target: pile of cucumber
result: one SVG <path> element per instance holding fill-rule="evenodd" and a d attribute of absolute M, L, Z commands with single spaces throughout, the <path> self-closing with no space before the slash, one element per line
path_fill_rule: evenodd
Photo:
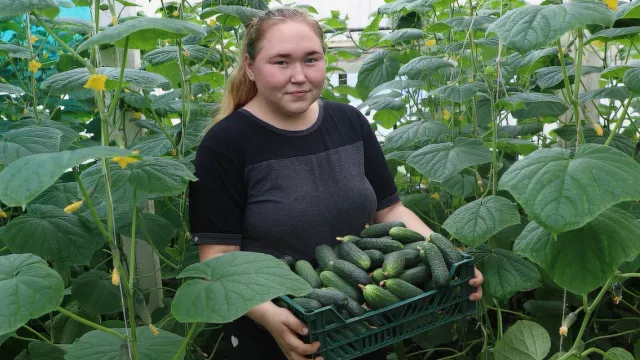
<path fill-rule="evenodd" d="M 294 261 L 289 255 L 282 258 L 294 272 L 310 284 L 313 289 L 308 295 L 291 299 L 304 309 L 310 311 L 326 306 L 332 306 L 346 319 L 364 314 L 367 311 L 383 308 L 401 301 L 412 298 L 432 289 L 448 288 L 450 281 L 450 271 L 452 264 L 463 260 L 462 254 L 448 239 L 435 232 L 427 239 L 422 235 L 408 228 L 400 220 L 366 226 L 359 235 L 347 235 L 337 238 L 340 242 L 337 246 L 319 245 L 314 252 L 319 267 L 314 269 L 310 262 L 303 260 Z"/>

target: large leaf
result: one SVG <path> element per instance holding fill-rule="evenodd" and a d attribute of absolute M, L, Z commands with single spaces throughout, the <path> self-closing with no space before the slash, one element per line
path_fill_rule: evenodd
<path fill-rule="evenodd" d="M 597 100 L 605 98 L 606 99 L 611 99 L 621 101 L 623 101 L 627 99 L 631 96 L 631 92 L 626 87 L 622 86 L 618 86 L 616 87 L 609 87 L 591 90 L 586 91 L 579 94 L 579 101 L 582 103 L 589 101 Z"/>
<path fill-rule="evenodd" d="M 63 173 L 72 167 L 91 159 L 106 157 L 123 156 L 130 156 L 134 155 L 130 150 L 113 147 L 94 146 L 83 149 L 53 153 L 36 154 L 22 158 L 8 165 L 0 174 L 0 201 L 9 206 L 24 206 L 53 184 Z"/>
<path fill-rule="evenodd" d="M 527 155 L 539 148 L 537 144 L 529 140 L 522 139 L 498 138 L 496 148 L 503 151 L 510 152 L 515 152 L 519 153 L 523 155 Z M 484 144 L 491 149 L 492 144 L 490 141 Z"/>
<path fill-rule="evenodd" d="M 494 353 L 494 360 L 543 360 L 547 355 L 551 348 L 551 341 L 548 332 L 540 325 L 534 322 L 525 320 L 518 320 L 516 324 L 509 328 L 501 339 L 496 342 Z"/>
<path fill-rule="evenodd" d="M 2 10 L 2 16 L 10 17 L 19 16 L 23 16 L 26 12 L 41 11 L 49 11 L 54 10 L 54 11 L 59 9 L 59 3 L 55 0 L 0 0 L 0 8 L 4 10 Z"/>
<path fill-rule="evenodd" d="M 481 193 L 475 176 L 460 173 L 448 179 L 441 183 L 441 184 L 450 194 L 464 198 L 475 196 L 479 196 Z"/>
<path fill-rule="evenodd" d="M 113 285 L 111 279 L 111 275 L 102 271 L 93 269 L 85 272 L 75 279 L 71 288 L 71 294 L 90 315 L 98 315 L 106 313 L 120 311 L 122 307 L 119 287 Z"/>
<path fill-rule="evenodd" d="M 537 83 L 542 89 L 551 88 L 559 84 L 564 81 L 564 78 L 561 66 L 548 66 L 550 67 L 545 67 L 536 71 Z M 601 72 L 603 68 L 592 66 L 581 66 L 581 76 Z M 573 82 L 575 77 L 575 65 L 568 65 L 565 69 L 569 78 L 570 82 Z"/>
<path fill-rule="evenodd" d="M 610 359 L 617 360 L 634 360 L 634 356 L 631 353 L 624 349 L 619 347 L 615 347 L 608 350 L 606 353 Z"/>
<path fill-rule="evenodd" d="M 457 138 L 453 143 L 449 142 L 445 143 L 428 145 L 415 152 L 407 159 L 407 163 L 413 167 L 428 179 L 432 181 L 441 182 L 449 178 L 458 173 L 463 169 L 469 166 L 478 165 L 490 162 L 492 158 L 491 151 L 484 146 L 482 142 L 476 139 L 462 138 Z"/>
<path fill-rule="evenodd" d="M 64 344 L 70 344 L 87 332 L 94 330 L 94 328 L 79 322 L 61 313 L 59 313 L 53 317 L 52 321 L 49 321 L 45 324 L 51 329 L 52 335 L 55 339 L 57 343 Z M 78 301 L 74 300 L 70 300 L 64 307 L 68 311 L 84 319 L 97 323 L 101 323 L 101 317 L 97 315 L 92 316 L 83 309 L 81 307 Z"/>
<path fill-rule="evenodd" d="M 63 209 L 68 205 L 79 200 L 78 193 L 78 186 L 76 182 L 72 182 L 70 183 L 59 183 L 53 185 L 47 189 L 39 196 L 31 202 L 31 205 L 36 204 L 51 205 Z"/>
<path fill-rule="evenodd" d="M 177 278 L 197 278 L 189 280 L 179 287 L 172 304 L 172 313 L 178 322 L 201 322 L 224 323 L 230 322 L 245 314 L 248 310 L 257 305 L 282 295 L 303 296 L 311 291 L 309 284 L 289 269 L 285 263 L 267 254 L 248 252 L 230 252 L 220 256 L 188 266 Z"/>
<path fill-rule="evenodd" d="M 186 60 L 201 62 L 206 58 L 207 59 L 206 63 L 214 64 L 220 61 L 220 55 L 213 49 L 197 45 L 184 45 L 183 49 L 187 50 L 183 54 Z M 178 61 L 178 46 L 166 46 L 149 52 L 144 55 L 143 60 L 145 62 L 152 65 L 158 65 L 173 61 Z"/>
<path fill-rule="evenodd" d="M 65 360 L 64 358 L 66 351 L 60 346 L 40 341 L 34 341 L 29 343 L 28 348 L 28 356 L 25 357 L 24 360 Z M 23 360 L 19 357 L 17 357 L 13 360 Z"/>
<path fill-rule="evenodd" d="M 41 83 L 42 89 L 49 89 L 50 95 L 60 95 L 83 89 L 90 76 L 89 71 L 85 68 L 79 68 L 68 71 L 54 74 Z M 137 69 L 125 69 L 122 79 L 130 85 L 136 86 L 151 91 L 157 88 L 167 90 L 172 87 L 170 81 L 162 75 Z M 97 73 L 107 75 L 109 80 L 118 81 L 121 69 L 113 67 L 103 67 L 96 69 Z"/>
<path fill-rule="evenodd" d="M 633 66 L 625 72 L 623 77 L 623 81 L 627 88 L 628 88 L 633 92 L 640 92 L 640 66 Z"/>
<path fill-rule="evenodd" d="M 442 99 L 454 102 L 463 102 L 470 99 L 474 96 L 486 89 L 486 85 L 476 82 L 472 82 L 470 83 L 466 83 L 461 86 L 455 84 L 445 85 L 428 93 L 428 95 L 434 95 Z"/>
<path fill-rule="evenodd" d="M 171 143 L 165 134 L 154 134 L 156 135 L 145 136 L 139 138 L 140 142 L 133 146 L 131 150 L 138 150 L 142 155 L 147 156 L 161 156 L 165 154 L 173 148 Z"/>
<path fill-rule="evenodd" d="M 605 29 L 598 32 L 594 34 L 585 41 L 585 46 L 590 43 L 594 41 L 602 41 L 602 42 L 614 40 L 627 38 L 631 38 L 636 35 L 640 33 L 640 26 L 631 26 L 629 27 L 619 28 Z"/>
<path fill-rule="evenodd" d="M 23 157 L 40 153 L 50 153 L 58 151 L 62 132 L 53 128 L 42 127 L 38 128 L 25 128 L 7 131 L 2 136 L 2 140 L 0 140 L 0 164 L 8 164 Z"/>
<path fill-rule="evenodd" d="M 498 126 L 498 136 L 504 136 L 513 137 L 529 135 L 534 135 L 542 132 L 544 127 L 542 123 L 535 122 L 533 123 L 526 123 L 515 125 Z"/>
<path fill-rule="evenodd" d="M 78 340 L 67 347 L 67 354 L 64 360 L 120 360 L 129 358 L 127 346 L 123 340 L 111 334 L 103 332 L 99 330 L 94 330 L 84 335 Z M 149 327 L 137 327 L 136 330 L 139 360 L 172 360 L 177 353 L 178 357 L 175 358 L 182 360 L 185 356 L 185 351 L 180 349 L 184 338 L 171 332 L 159 329 L 159 335 L 154 335 Z M 126 329 L 112 329 L 123 335 L 131 332 L 130 328 Z"/>
<path fill-rule="evenodd" d="M 129 182 L 135 189 L 140 191 L 158 195 L 174 195 L 184 190 L 189 181 L 197 181 L 198 179 L 180 162 L 167 158 L 153 157 L 131 164 L 126 168 L 130 167 Z"/>
<path fill-rule="evenodd" d="M 499 103 L 503 105 L 510 110 L 513 116 L 518 119 L 523 119 L 536 118 L 542 116 L 558 116 L 564 114 L 569 107 L 562 99 L 557 96 L 549 94 L 529 92 L 524 93 L 511 94 L 508 98 L 501 99 Z"/>
<path fill-rule="evenodd" d="M 402 101 L 395 98 L 386 93 L 379 95 L 370 97 L 362 103 L 357 106 L 360 109 L 367 107 L 372 110 L 377 110 L 375 111 L 384 110 L 392 110 L 399 111 L 405 109 L 407 105 Z"/>
<path fill-rule="evenodd" d="M 503 175 L 499 182 L 500 189 L 509 191 L 532 218 L 552 233 L 559 233 L 580 227 L 596 217 L 607 208 L 622 201 L 640 199 L 640 189 L 637 185 L 637 181 L 640 177 L 640 165 L 622 152 L 607 146 L 591 144 L 586 144 L 579 147 L 575 153 L 562 149 L 541 149 L 514 163 Z"/>
<path fill-rule="evenodd" d="M 13 85 L 4 83 L 0 83 L 0 94 L 7 93 L 5 94 L 10 94 L 21 95 L 25 93 L 21 88 Z"/>
<path fill-rule="evenodd" d="M 9 44 L 0 44 L 0 55 L 4 56 L 8 56 L 14 58 L 30 59 L 31 55 L 29 49 L 15 45 Z"/>
<path fill-rule="evenodd" d="M 358 73 L 358 78 L 357 87 L 361 89 L 367 89 L 369 90 L 394 79 L 400 68 L 400 62 L 393 54 L 385 50 L 379 50 L 365 58 Z"/>
<path fill-rule="evenodd" d="M 632 1 L 621 3 L 615 13 L 615 19 L 625 19 L 632 18 L 630 19 L 640 18 L 640 2 L 636 0 L 632 0 Z"/>
<path fill-rule="evenodd" d="M 520 223 L 520 218 L 516 204 L 503 197 L 491 195 L 471 202 L 459 208 L 453 213 L 447 219 L 442 225 L 448 232 L 454 235 L 457 239 L 470 246 L 474 247 L 483 243 L 498 232 L 506 227 Z"/>
<path fill-rule="evenodd" d="M 234 5 L 222 5 L 211 8 L 205 9 L 200 16 L 201 19 L 205 19 L 219 13 L 219 14 L 223 14 L 236 17 L 244 24 L 246 25 L 256 18 L 263 14 L 265 12 L 263 10 L 255 9 L 244 6 Z"/>
<path fill-rule="evenodd" d="M 540 286 L 541 277 L 536 267 L 512 252 L 504 249 L 493 249 L 486 245 L 482 245 L 469 253 L 474 256 L 474 263 L 482 273 L 484 277 L 483 290 L 487 291 L 487 295 L 492 296 L 502 301 L 506 301 L 518 292 L 530 290 Z"/>
<path fill-rule="evenodd" d="M 68 149 L 71 144 L 80 136 L 77 129 L 75 130 L 69 126 L 66 125 L 62 122 L 44 119 L 40 118 L 40 124 L 38 124 L 38 120 L 36 120 L 34 116 L 29 118 L 26 118 L 12 124 L 10 127 L 11 130 L 25 128 L 38 128 L 42 127 L 47 128 L 52 128 L 58 130 L 62 132 L 60 139 L 59 151 Z"/>
<path fill-rule="evenodd" d="M 432 142 L 442 138 L 443 135 L 447 134 L 449 130 L 445 124 L 437 121 L 416 121 L 400 127 L 388 134 L 385 140 L 385 147 L 389 149 L 398 150 L 413 150 L 424 146 Z"/>
<path fill-rule="evenodd" d="M 613 138 L 609 146 L 621 151 L 629 156 L 633 156 L 635 144 L 632 140 L 619 133 L 615 133 Z M 603 129 L 602 136 L 598 135 L 596 131 L 592 125 L 582 127 L 585 143 L 600 144 L 604 144 L 611 131 L 608 129 Z M 571 124 L 552 130 L 552 132 L 558 135 L 558 136 L 572 145 L 575 141 L 576 137 L 576 125 Z"/>
<path fill-rule="evenodd" d="M 410 79 L 420 79 L 424 78 L 426 74 L 431 73 L 444 68 L 453 68 L 455 65 L 443 58 L 432 56 L 418 56 L 420 57 L 413 58 L 399 69 L 398 75 L 402 76 L 406 76 Z"/>
<path fill-rule="evenodd" d="M 557 40 L 568 31 L 588 25 L 602 25 L 608 27 L 612 25 L 614 20 L 613 14 L 603 3 L 574 1 L 570 3 L 543 6 L 535 5 L 528 5 L 510 11 L 489 26 L 486 33 L 496 33 L 506 46 L 522 53 L 545 46 L 552 42 Z"/>
<path fill-rule="evenodd" d="M 529 223 L 514 244 L 514 251 L 540 265 L 558 285 L 580 295 L 584 295 L 605 283 L 621 264 L 640 253 L 640 225 L 633 216 L 618 208 L 612 207 L 602 212 L 599 216 L 580 228 L 558 234 L 557 239 L 549 232 L 534 221 Z"/>
<path fill-rule="evenodd" d="M 63 299 L 64 285 L 63 281 L 59 274 L 48 266 L 45 260 L 32 254 L 12 254 L 0 257 L 0 306 L 0 334 L 12 332 L 25 324 L 28 320 L 39 317 L 56 309 Z"/>
<path fill-rule="evenodd" d="M 32 253 L 61 264 L 76 265 L 88 265 L 94 252 L 101 247 L 104 242 L 102 238 L 95 236 L 90 227 L 85 224 L 75 215 L 66 213 L 60 208 L 50 205 L 32 205 L 28 214 L 22 215 L 12 220 L 4 229 L 3 236 L 8 247 L 15 253 Z"/>
<path fill-rule="evenodd" d="M 147 233 L 152 243 L 156 248 L 161 250 L 168 246 L 176 231 L 175 227 L 166 219 L 158 215 L 147 212 L 142 212 L 138 214 L 137 223 L 136 238 L 147 241 Z M 131 236 L 131 224 L 120 232 L 127 236 Z"/>
<path fill-rule="evenodd" d="M 76 51 L 80 52 L 102 44 L 113 44 L 119 47 L 124 47 L 125 39 L 129 36 L 129 41 L 128 45 L 129 49 L 139 49 L 148 50 L 156 48 L 158 40 L 173 39 L 179 39 L 189 35 L 205 37 L 207 32 L 200 26 L 188 21 L 168 18 L 144 17 L 126 21 L 105 29 L 97 34 L 92 36 L 80 45 Z"/>
<path fill-rule="evenodd" d="M 467 31 L 471 29 L 475 31 L 486 31 L 487 27 L 496 20 L 496 18 L 487 16 L 475 16 L 471 17 L 452 17 L 442 21 L 450 26 L 455 30 L 460 31 Z"/>
<path fill-rule="evenodd" d="M 407 41 L 411 41 L 423 39 L 427 36 L 423 31 L 419 29 L 409 28 L 403 28 L 391 32 L 387 34 L 380 39 L 380 42 L 388 41 L 393 44 L 398 42 Z"/>
<path fill-rule="evenodd" d="M 369 95 L 372 95 L 382 91 L 389 90 L 398 90 L 419 89 L 424 88 L 426 84 L 424 81 L 414 80 L 410 80 L 396 79 L 384 83 L 378 86 L 371 91 Z"/>

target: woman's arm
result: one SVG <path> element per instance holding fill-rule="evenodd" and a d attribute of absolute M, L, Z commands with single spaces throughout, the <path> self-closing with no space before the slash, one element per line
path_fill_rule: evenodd
<path fill-rule="evenodd" d="M 203 244 L 198 246 L 198 248 L 201 262 L 211 259 L 211 258 L 219 256 L 231 251 L 240 251 L 240 245 L 213 245 Z"/>

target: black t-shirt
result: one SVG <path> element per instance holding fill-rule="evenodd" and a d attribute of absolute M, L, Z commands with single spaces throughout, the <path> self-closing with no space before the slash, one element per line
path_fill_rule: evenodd
<path fill-rule="evenodd" d="M 200 180 L 190 183 L 189 214 L 192 234 L 195 244 L 240 245 L 241 250 L 265 253 L 276 256 L 289 255 L 297 260 L 304 259 L 314 263 L 315 248 L 321 244 L 336 245 L 336 237 L 348 234 L 359 234 L 366 224 L 372 224 L 375 212 L 399 201 L 397 190 L 380 146 L 366 118 L 353 106 L 322 99 L 318 118 L 310 128 L 300 131 L 290 131 L 276 128 L 243 109 L 237 110 L 219 122 L 206 133 L 197 151 L 195 159 L 195 175 Z"/>

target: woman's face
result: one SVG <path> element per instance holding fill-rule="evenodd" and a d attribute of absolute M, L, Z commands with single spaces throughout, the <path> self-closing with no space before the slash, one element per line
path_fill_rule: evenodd
<path fill-rule="evenodd" d="M 258 95 L 268 102 L 273 109 L 285 115 L 291 116 L 304 113 L 320 96 L 325 82 L 325 60 L 321 41 L 311 28 L 303 22 L 294 21 L 273 25 L 268 29 L 259 45 L 255 61 L 247 61 L 247 73 L 250 79 L 256 83 Z"/>

